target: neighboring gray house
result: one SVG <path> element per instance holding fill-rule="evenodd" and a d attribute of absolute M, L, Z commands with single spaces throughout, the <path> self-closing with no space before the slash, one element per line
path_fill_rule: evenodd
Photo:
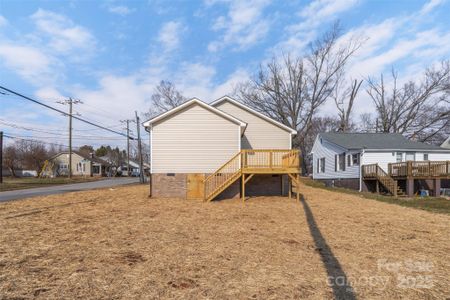
<path fill-rule="evenodd" d="M 418 142 L 411 141 L 399 134 L 379 133 L 321 133 L 316 138 L 311 152 L 313 160 L 313 179 L 320 180 L 332 185 L 346 187 L 360 190 L 365 190 L 369 189 L 365 183 L 363 171 L 365 165 L 376 165 L 389 176 L 400 176 L 399 171 L 403 163 L 407 167 L 406 162 L 444 162 L 450 160 L 450 149 L 444 149 L 440 147 Z M 410 175 L 418 174 L 417 170 L 424 171 L 427 164 L 422 164 L 408 174 L 403 174 L 404 179 Z M 411 165 L 413 168 L 417 163 Z M 421 177 L 425 178 L 426 174 Z"/>
<path fill-rule="evenodd" d="M 77 176 L 107 176 L 110 170 L 111 164 L 104 160 L 94 156 L 86 155 L 80 152 L 76 151 L 72 151 L 72 175 Z M 69 168 L 69 152 L 67 151 L 58 153 L 47 160 L 53 164 L 53 176 L 67 176 Z M 50 174 L 47 174 L 48 177 Z"/>

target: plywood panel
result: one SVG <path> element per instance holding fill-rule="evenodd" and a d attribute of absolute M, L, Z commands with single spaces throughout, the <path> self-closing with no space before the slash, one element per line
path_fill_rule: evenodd
<path fill-rule="evenodd" d="M 188 174 L 187 177 L 187 187 L 186 198 L 189 200 L 203 200 L 204 198 L 204 178 L 205 178 L 204 174 L 200 174 L 196 173 L 198 174 Z"/>

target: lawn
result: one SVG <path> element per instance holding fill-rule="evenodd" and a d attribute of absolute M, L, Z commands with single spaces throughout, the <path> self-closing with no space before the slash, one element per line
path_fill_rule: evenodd
<path fill-rule="evenodd" d="M 368 192 L 360 192 L 355 190 L 343 188 L 335 187 L 329 187 L 325 186 L 322 182 L 316 181 L 309 178 L 302 178 L 302 182 L 309 186 L 342 193 L 354 195 L 358 195 L 364 198 L 369 199 L 375 200 L 387 203 L 395 204 L 407 207 L 410 207 L 439 213 L 448 214 L 450 215 L 450 200 L 446 198 L 442 197 L 413 197 L 415 198 L 386 196 Z"/>
<path fill-rule="evenodd" d="M 3 183 L 0 184 L 0 191 L 7 191 L 12 190 L 25 189 L 48 186 L 55 185 L 74 183 L 78 183 L 99 180 L 103 179 L 100 177 L 74 177 L 70 179 L 66 177 L 46 178 L 25 177 L 21 178 L 5 177 L 3 179 Z"/>
<path fill-rule="evenodd" d="M 147 197 L 148 186 L 133 186 L 48 196 L 0 204 L 0 298 L 21 298 L 157 299 L 329 299 L 333 298 L 360 299 L 444 299 L 450 295 L 450 284 L 448 280 L 450 245 L 447 238 L 450 228 L 450 216 L 374 201 L 365 201 L 358 196 L 334 192 L 302 185 L 300 202 L 282 197 L 263 197 L 251 198 L 244 204 L 238 199 L 207 203 L 173 199 L 151 199 Z"/>

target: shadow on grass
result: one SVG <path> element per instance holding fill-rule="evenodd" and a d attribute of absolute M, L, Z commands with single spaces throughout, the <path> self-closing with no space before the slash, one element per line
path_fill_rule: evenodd
<path fill-rule="evenodd" d="M 346 275 L 341 266 L 338 260 L 333 253 L 319 229 L 310 208 L 302 194 L 300 194 L 300 201 L 303 205 L 309 229 L 314 241 L 316 248 L 320 255 L 323 264 L 327 272 L 327 278 L 328 284 L 332 287 L 335 300 L 336 299 L 356 299 L 356 297 Z"/>

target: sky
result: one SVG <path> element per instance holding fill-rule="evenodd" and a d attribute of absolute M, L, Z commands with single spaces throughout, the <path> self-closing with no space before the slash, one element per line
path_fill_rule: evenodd
<path fill-rule="evenodd" d="M 354 35 L 368 38 L 349 63 L 347 70 L 348 78 L 359 79 L 378 76 L 395 68 L 403 79 L 418 79 L 425 68 L 450 57 L 450 1 L 440 0 L 319 0 L 305 1 L 245 0 L 166 1 L 158 0 L 106 1 L 42 1 L 0 0 L 0 85 L 64 110 L 69 108 L 56 102 L 72 97 L 83 102 L 74 106 L 74 110 L 84 118 L 123 132 L 122 120 L 134 118 L 134 111 L 141 113 L 150 109 L 150 98 L 160 80 L 171 80 L 186 97 L 196 97 L 208 102 L 232 93 L 236 84 L 253 76 L 260 64 L 282 53 L 305 54 L 309 44 L 339 20 L 343 31 L 342 41 Z M 0 95 L 0 129 L 10 135 L 33 138 L 67 145 L 67 118 L 59 114 L 11 95 Z M 125 146 L 125 138 L 74 121 L 74 145 L 91 144 L 96 147 L 105 144 Z M 373 108 L 364 90 L 356 101 L 355 114 L 370 112 Z M 328 102 L 319 112 L 324 115 L 334 114 L 333 102 Z"/>

